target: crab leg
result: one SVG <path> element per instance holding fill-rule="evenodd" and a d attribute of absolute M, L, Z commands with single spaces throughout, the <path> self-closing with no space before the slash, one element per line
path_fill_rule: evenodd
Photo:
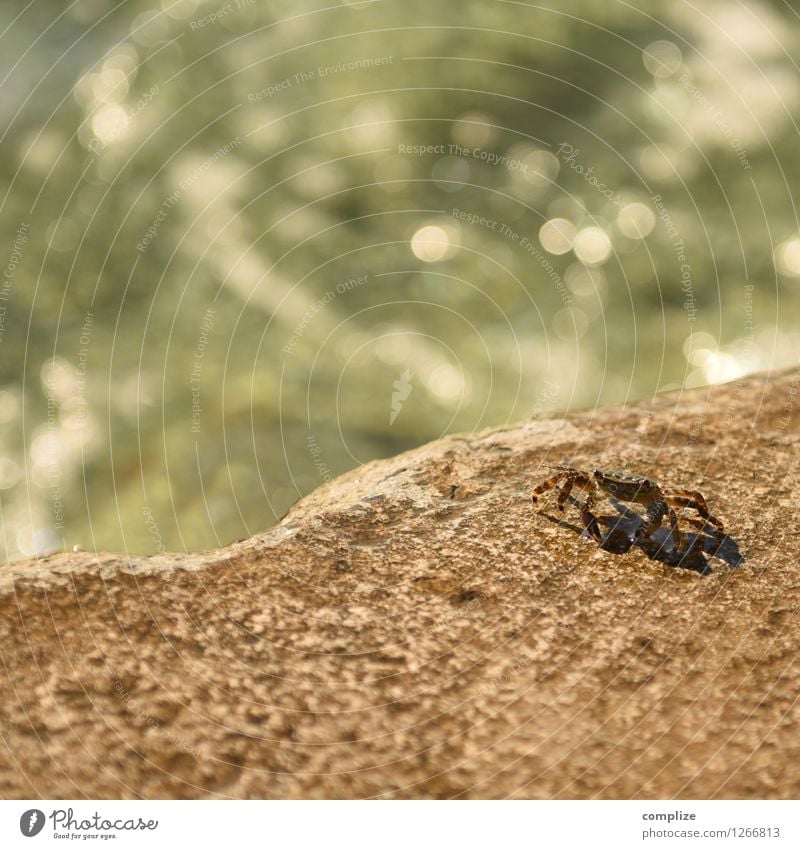
<path fill-rule="evenodd" d="M 665 516 L 670 512 L 670 508 L 664 500 L 659 500 L 653 502 L 647 509 L 645 516 L 646 522 L 637 530 L 634 541 L 638 542 L 654 533 L 661 525 Z M 670 520 L 674 536 L 677 524 L 677 518 L 675 515 L 675 522 L 670 515 Z"/>
<path fill-rule="evenodd" d="M 595 503 L 596 489 L 593 483 L 587 478 L 586 482 L 589 487 L 589 492 L 585 500 L 581 505 L 581 517 L 586 530 L 598 543 L 602 541 L 602 536 L 595 516 L 592 511 Z"/>
<path fill-rule="evenodd" d="M 683 490 L 687 495 L 665 495 L 665 500 L 672 505 L 696 510 L 701 517 L 707 522 L 716 526 L 721 533 L 724 530 L 722 522 L 711 514 L 703 497 L 698 493 L 688 490 Z"/>
<path fill-rule="evenodd" d="M 559 491 L 556 504 L 559 510 L 563 511 L 565 503 L 576 485 L 589 492 L 580 506 L 581 516 L 585 529 L 596 541 L 600 542 L 602 538 L 596 518 L 592 511 L 595 501 L 597 491 L 595 483 L 588 474 L 567 466 L 559 466 L 557 473 L 541 483 L 534 488 L 531 495 L 532 503 L 536 504 L 540 495 L 558 485 L 560 481 L 565 480 Z"/>
<path fill-rule="evenodd" d="M 555 474 L 538 485 L 532 490 L 531 497 L 533 504 L 536 504 L 540 495 L 557 485 L 563 478 L 568 477 L 569 472 L 565 471 L 560 471 Z"/>
<path fill-rule="evenodd" d="M 567 479 L 559 491 L 556 504 L 560 511 L 564 511 L 564 506 L 571 493 L 572 490 L 575 483 L 575 475 L 568 475 Z"/>
<path fill-rule="evenodd" d="M 679 523 L 677 515 L 672 507 L 667 504 L 667 508 L 671 529 L 672 540 L 675 551 L 679 551 L 681 544 L 681 535 L 679 527 Z"/>

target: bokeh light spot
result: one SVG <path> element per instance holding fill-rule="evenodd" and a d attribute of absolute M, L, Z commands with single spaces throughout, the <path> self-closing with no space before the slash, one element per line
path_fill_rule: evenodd
<path fill-rule="evenodd" d="M 124 109 L 118 105 L 111 105 L 99 109 L 91 121 L 92 131 L 97 139 L 105 145 L 123 137 L 127 132 L 129 125 L 129 119 Z"/>
<path fill-rule="evenodd" d="M 451 243 L 447 232 L 441 227 L 434 225 L 427 225 L 416 231 L 411 240 L 411 250 L 417 258 L 426 262 L 434 262 L 444 259 L 450 251 Z"/>
<path fill-rule="evenodd" d="M 576 227 L 566 218 L 554 218 L 547 221 L 541 228 L 539 232 L 539 238 L 543 248 L 552 254 L 559 255 L 566 253 L 572 248 L 576 233 Z"/>
<path fill-rule="evenodd" d="M 782 243 L 775 251 L 775 259 L 777 268 L 779 272 L 785 275 L 795 277 L 800 276 L 800 238 L 796 237 Z"/>
<path fill-rule="evenodd" d="M 643 56 L 644 65 L 651 74 L 658 78 L 668 77 L 675 73 L 681 65 L 683 57 L 680 48 L 672 42 L 667 40 L 659 40 L 651 43 L 645 50 Z"/>
<path fill-rule="evenodd" d="M 626 236 L 633 239 L 642 239 L 652 231 L 655 223 L 655 216 L 651 209 L 644 204 L 638 202 L 625 205 L 619 212 L 617 218 L 617 224 L 621 232 Z"/>
<path fill-rule="evenodd" d="M 589 265 L 601 264 L 607 260 L 611 252 L 611 243 L 609 237 L 601 228 L 593 226 L 583 229 L 576 235 L 573 246 L 576 256 L 583 262 Z"/>

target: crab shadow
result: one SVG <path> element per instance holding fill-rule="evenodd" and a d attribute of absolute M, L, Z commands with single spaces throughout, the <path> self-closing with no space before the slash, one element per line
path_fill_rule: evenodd
<path fill-rule="evenodd" d="M 738 545 L 730 536 L 716 531 L 697 533 L 681 531 L 686 543 L 677 551 L 672 545 L 670 529 L 662 527 L 644 539 L 634 543 L 636 533 L 644 524 L 642 517 L 622 503 L 612 498 L 610 502 L 617 511 L 617 515 L 600 515 L 596 517 L 601 529 L 600 548 L 614 554 L 624 554 L 634 547 L 638 547 L 651 559 L 672 567 L 687 569 L 706 576 L 714 572 L 709 562 L 716 557 L 734 569 L 744 564 L 744 556 L 740 553 Z M 581 536 L 587 534 L 584 528 L 562 518 L 540 511 L 544 518 Z M 701 521 L 684 519 L 702 530 L 707 526 Z M 568 501 L 579 510 L 579 502 L 571 497 Z"/>

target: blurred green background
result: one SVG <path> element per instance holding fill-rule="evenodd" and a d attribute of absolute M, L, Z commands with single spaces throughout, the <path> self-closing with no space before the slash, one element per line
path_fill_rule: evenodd
<path fill-rule="evenodd" d="M 800 230 L 793 194 L 800 166 L 797 14 L 785 3 L 556 2 L 301 2 L 82 0 L 72 3 L 2 4 L 2 278 L 0 282 L 0 541 L 9 559 L 73 546 L 146 552 L 212 547 L 265 529 L 301 496 L 342 471 L 451 433 L 734 379 L 753 370 L 797 364 L 800 347 Z"/>

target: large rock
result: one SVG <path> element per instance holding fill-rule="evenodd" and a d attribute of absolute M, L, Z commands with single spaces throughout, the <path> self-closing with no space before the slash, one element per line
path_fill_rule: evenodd
<path fill-rule="evenodd" d="M 277 528 L 223 550 L 187 556 L 61 555 L 6 567 L 0 589 L 0 728 L 0 794 L 5 797 L 604 797 L 796 797 L 800 796 L 799 719 L 800 532 L 797 528 L 800 370 L 625 406 L 439 441 L 393 459 L 371 463 L 330 483 L 299 503 Z M 535 512 L 529 499 L 530 486 L 550 473 L 545 464 L 566 462 L 585 468 L 629 467 L 669 484 L 701 489 L 731 536 L 721 539 L 682 518 L 689 540 L 701 539 L 684 561 L 664 543 L 665 531 L 630 551 L 623 535 L 637 525 L 622 505 L 602 504 L 605 549 L 581 536 L 574 504 L 561 518 L 550 497 Z"/>

